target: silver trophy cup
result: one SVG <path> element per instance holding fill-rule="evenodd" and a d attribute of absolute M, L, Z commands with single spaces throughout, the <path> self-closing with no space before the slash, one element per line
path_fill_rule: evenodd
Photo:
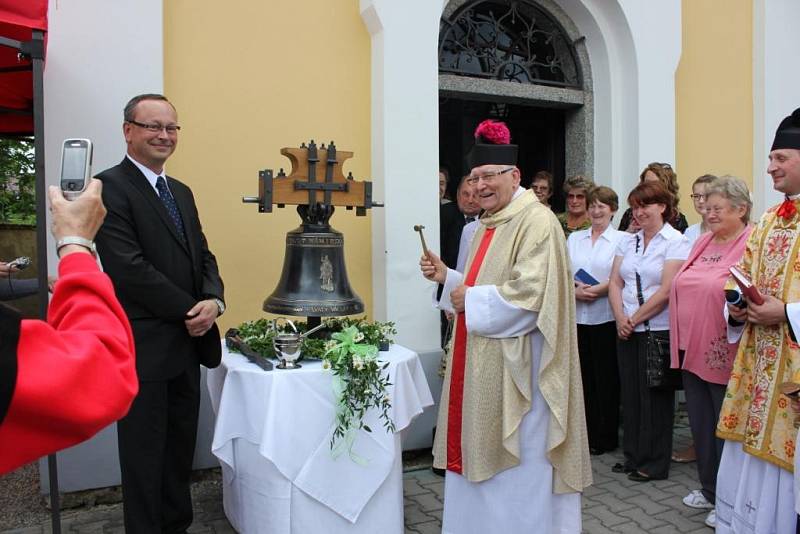
<path fill-rule="evenodd" d="M 276 367 L 280 369 L 294 369 L 302 367 L 296 361 L 300 358 L 303 335 L 296 333 L 282 333 L 274 336 L 273 341 L 273 346 L 276 354 L 281 361 Z"/>

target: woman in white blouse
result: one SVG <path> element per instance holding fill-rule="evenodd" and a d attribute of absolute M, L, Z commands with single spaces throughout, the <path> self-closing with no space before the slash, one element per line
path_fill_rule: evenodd
<path fill-rule="evenodd" d="M 615 450 L 618 444 L 619 411 L 620 399 L 616 344 L 617 332 L 614 318 L 608 299 L 609 276 L 619 240 L 626 234 L 613 228 L 610 223 L 618 208 L 618 196 L 610 187 L 598 186 L 588 192 L 588 212 L 591 224 L 591 228 L 573 232 L 566 241 L 575 281 L 576 311 L 578 344 L 583 384 L 587 427 L 590 453 L 596 455 Z M 587 273 L 593 280 L 586 278 Z"/>
<path fill-rule="evenodd" d="M 623 440 L 624 464 L 614 465 L 612 471 L 628 473 L 629 480 L 641 482 L 667 478 L 671 459 L 674 394 L 674 390 L 649 388 L 646 381 L 645 362 L 647 338 L 645 321 L 655 336 L 669 340 L 669 312 L 667 307 L 670 287 L 673 279 L 688 254 L 689 248 L 686 238 L 666 222 L 674 216 L 672 198 L 668 190 L 659 182 L 642 182 L 629 194 L 628 201 L 640 230 L 620 240 L 613 263 L 609 287 L 609 299 L 615 319 L 619 339 L 618 350 L 623 413 Z M 637 286 L 641 287 L 643 305 L 638 304 Z"/>

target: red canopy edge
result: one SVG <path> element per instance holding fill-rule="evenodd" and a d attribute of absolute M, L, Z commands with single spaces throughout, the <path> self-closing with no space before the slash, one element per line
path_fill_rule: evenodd
<path fill-rule="evenodd" d="M 0 45 L 0 134 L 33 134 L 33 79 L 29 61 L 18 59 L 18 49 Z M 47 0 L 0 0 L 0 36 L 23 42 L 31 40 L 33 30 L 47 30 Z M 27 70 L 6 71 L 10 68 Z"/>
<path fill-rule="evenodd" d="M 0 0 L 0 21 L 10 25 L 26 28 L 30 31 L 32 29 L 47 30 L 47 0 Z"/>

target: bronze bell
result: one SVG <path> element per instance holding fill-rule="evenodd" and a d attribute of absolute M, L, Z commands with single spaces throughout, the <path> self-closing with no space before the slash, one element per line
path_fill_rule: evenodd
<path fill-rule="evenodd" d="M 343 234 L 330 227 L 329 220 L 337 206 L 342 206 L 349 210 L 355 208 L 357 216 L 365 215 L 368 208 L 381 205 L 372 202 L 371 182 L 354 180 L 350 174 L 345 178 L 341 170 L 342 162 L 352 156 L 352 152 L 338 152 L 332 141 L 327 148 L 323 143 L 319 149 L 312 139 L 307 147 L 304 143 L 298 148 L 282 148 L 281 153 L 289 158 L 292 164 L 292 171 L 288 177 L 282 170 L 274 177 L 271 169 L 259 172 L 259 197 L 244 197 L 242 202 L 259 203 L 259 212 L 271 212 L 273 203 L 282 208 L 288 204 L 297 205 L 297 210 L 303 222 L 301 226 L 287 233 L 284 261 L 281 277 L 275 289 L 263 303 L 264 311 L 282 315 L 305 316 L 312 318 L 358 314 L 364 311 L 363 301 L 353 292 L 347 276 L 344 257 Z M 323 177 L 316 167 L 322 160 L 325 164 Z"/>
<path fill-rule="evenodd" d="M 263 307 L 264 311 L 281 315 L 306 316 L 337 316 L 357 314 L 364 312 L 364 303 L 353 291 L 348 280 L 344 258 L 343 234 L 328 226 L 327 231 L 316 231 L 312 228 L 301 226 L 287 233 L 284 261 L 281 277 L 274 291 L 264 302 Z"/>

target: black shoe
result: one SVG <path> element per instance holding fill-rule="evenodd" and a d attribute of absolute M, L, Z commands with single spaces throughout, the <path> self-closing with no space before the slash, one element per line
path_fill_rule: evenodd
<path fill-rule="evenodd" d="M 612 472 L 616 473 L 620 473 L 629 474 L 635 472 L 635 469 L 626 467 L 621 463 L 616 463 L 612 468 Z"/>
<path fill-rule="evenodd" d="M 438 468 L 432 467 L 431 466 L 431 471 L 432 469 L 433 473 L 439 476 L 444 477 L 446 472 L 446 470 Z"/>
<path fill-rule="evenodd" d="M 662 480 L 668 477 L 652 477 L 638 471 L 634 471 L 628 474 L 628 479 L 635 482 L 647 482 L 655 480 Z"/>
<path fill-rule="evenodd" d="M 590 455 L 595 456 L 604 454 L 605 451 L 603 449 L 592 447 L 589 448 Z"/>

